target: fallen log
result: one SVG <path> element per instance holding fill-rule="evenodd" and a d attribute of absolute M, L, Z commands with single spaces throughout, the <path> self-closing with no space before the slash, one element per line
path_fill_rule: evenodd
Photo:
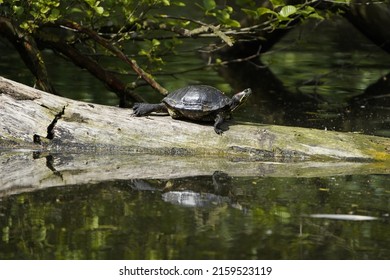
<path fill-rule="evenodd" d="M 198 156 L 223 157 L 233 160 L 250 161 L 330 160 L 359 161 L 390 161 L 390 139 L 351 133 L 346 133 L 294 127 L 288 127 L 250 123 L 230 123 L 229 130 L 220 136 L 214 133 L 212 126 L 189 122 L 174 120 L 166 116 L 155 116 L 136 118 L 131 116 L 131 110 L 76 101 L 46 93 L 4 78 L 0 77 L 0 148 L 5 149 L 27 149 L 35 151 L 56 153 L 60 152 L 75 153 L 83 152 L 128 154 L 139 153 L 159 155 L 200 157 Z"/>

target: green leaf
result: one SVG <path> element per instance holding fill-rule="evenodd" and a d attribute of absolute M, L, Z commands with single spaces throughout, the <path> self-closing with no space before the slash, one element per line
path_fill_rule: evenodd
<path fill-rule="evenodd" d="M 43 6 L 40 10 L 41 13 L 44 14 L 45 14 L 50 11 L 50 7 L 48 6 Z"/>
<path fill-rule="evenodd" d="M 261 7 L 256 10 L 256 11 L 259 17 L 260 16 L 261 16 L 265 14 L 273 14 L 277 15 L 277 13 L 272 10 L 268 8 L 262 7 Z"/>
<path fill-rule="evenodd" d="M 203 0 L 203 5 L 207 12 L 208 11 L 215 9 L 217 5 L 215 4 L 217 3 L 213 0 Z"/>
<path fill-rule="evenodd" d="M 283 17 L 287 18 L 291 15 L 296 13 L 297 12 L 297 8 L 296 7 L 291 5 L 286 5 L 288 6 L 284 6 L 280 11 L 279 14 Z"/>
<path fill-rule="evenodd" d="M 230 15 L 227 11 L 223 10 L 221 11 L 219 11 L 218 14 L 218 18 L 223 22 L 224 22 L 229 19 L 230 19 Z"/>
<path fill-rule="evenodd" d="M 21 6 L 13 6 L 13 10 L 17 16 L 19 16 L 23 14 L 24 10 L 25 9 Z"/>
<path fill-rule="evenodd" d="M 284 0 L 270 0 L 270 1 L 272 4 L 274 8 L 282 6 L 286 4 Z"/>
<path fill-rule="evenodd" d="M 23 30 L 28 30 L 30 28 L 30 24 L 29 26 L 28 22 L 24 22 L 20 24 L 20 28 L 25 29 Z"/>
<path fill-rule="evenodd" d="M 138 53 L 139 55 L 144 56 L 148 56 L 149 54 L 149 52 L 145 51 L 147 50 L 141 49 Z"/>
<path fill-rule="evenodd" d="M 73 13 L 83 13 L 83 10 L 77 7 L 74 7 L 70 9 L 70 12 Z"/>
<path fill-rule="evenodd" d="M 324 18 L 323 16 L 318 13 L 316 9 L 310 6 L 306 6 L 303 10 L 300 11 L 300 15 L 301 14 L 306 17 L 318 19 L 323 20 Z"/>
<path fill-rule="evenodd" d="M 249 9 L 242 8 L 241 10 L 247 14 L 248 16 L 255 17 L 255 18 L 259 16 L 258 15 L 257 11 Z"/>
<path fill-rule="evenodd" d="M 92 7 L 96 5 L 95 4 L 96 0 L 83 0 Z"/>
<path fill-rule="evenodd" d="M 224 24 L 225 24 L 231 27 L 235 27 L 237 28 L 241 27 L 241 26 L 240 22 L 237 21 L 229 18 L 229 19 L 224 20 Z"/>
<path fill-rule="evenodd" d="M 187 6 L 186 5 L 184 2 L 178 1 L 174 1 L 172 4 L 176 6 L 183 7 Z"/>
<path fill-rule="evenodd" d="M 53 21 L 57 20 L 60 16 L 60 10 L 55 8 L 53 8 L 48 18 L 50 20 L 48 21 Z"/>
<path fill-rule="evenodd" d="M 159 40 L 155 39 L 153 39 L 152 42 L 152 46 L 155 47 L 159 46 L 161 44 Z"/>
<path fill-rule="evenodd" d="M 322 20 L 326 19 L 321 15 L 318 13 L 316 12 L 314 13 L 309 14 L 309 16 L 307 17 L 312 18 Z"/>
<path fill-rule="evenodd" d="M 102 15 L 104 12 L 104 8 L 102 7 L 94 7 L 94 11 L 95 10 L 97 14 Z"/>
<path fill-rule="evenodd" d="M 232 7 L 230 6 L 226 6 L 225 10 L 229 13 L 232 13 L 234 11 Z"/>

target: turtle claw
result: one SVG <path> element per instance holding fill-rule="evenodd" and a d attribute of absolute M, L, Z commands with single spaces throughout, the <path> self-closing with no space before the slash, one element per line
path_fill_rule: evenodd
<path fill-rule="evenodd" d="M 140 103 L 136 103 L 133 105 L 133 109 L 132 107 L 133 111 L 132 116 L 139 117 L 137 116 L 142 116 L 142 112 L 141 114 L 140 110 L 141 112 L 140 107 L 142 107 Z"/>
<path fill-rule="evenodd" d="M 222 135 L 224 131 L 221 129 L 217 127 L 214 127 L 214 131 L 219 135 Z"/>

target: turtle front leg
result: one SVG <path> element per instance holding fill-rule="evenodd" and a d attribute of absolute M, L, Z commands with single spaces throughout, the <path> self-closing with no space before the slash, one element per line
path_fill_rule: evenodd
<path fill-rule="evenodd" d="M 216 115 L 214 126 L 214 129 L 217 134 L 222 135 L 223 131 L 224 132 L 221 127 L 222 123 L 223 125 L 224 119 L 224 115 L 220 113 Z"/>
<path fill-rule="evenodd" d="M 135 103 L 133 107 L 133 115 L 139 117 L 148 115 L 153 112 L 160 113 L 168 113 L 168 111 L 164 103 L 157 104 L 141 103 Z"/>

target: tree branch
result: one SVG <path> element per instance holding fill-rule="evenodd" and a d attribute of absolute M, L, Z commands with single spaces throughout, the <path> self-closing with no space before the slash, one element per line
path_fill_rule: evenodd
<path fill-rule="evenodd" d="M 108 50 L 120 59 L 130 65 L 134 71 L 143 79 L 155 89 L 162 94 L 165 95 L 169 92 L 151 77 L 153 76 L 146 72 L 140 67 L 138 65 L 136 61 L 127 57 L 123 52 L 109 41 L 100 36 L 98 33 L 88 28 L 86 28 L 77 23 L 69 21 L 62 21 L 57 23 L 59 24 L 77 31 L 87 35 L 96 42 L 103 47 Z"/>
<path fill-rule="evenodd" d="M 98 63 L 94 60 L 87 56 L 82 54 L 78 49 L 70 45 L 63 41 L 54 39 L 49 41 L 47 35 L 44 40 L 45 45 L 49 46 L 58 52 L 64 55 L 70 59 L 76 65 L 82 68 L 86 69 L 93 75 L 105 84 L 105 86 L 111 90 L 116 93 L 119 99 L 119 107 L 127 107 L 128 103 L 127 98 L 129 96 L 135 100 L 140 102 L 146 101 L 144 99 L 133 91 L 132 91 L 130 87 L 125 84 L 113 74 L 105 69 Z"/>
<path fill-rule="evenodd" d="M 46 67 L 41 54 L 39 50 L 33 37 L 24 33 L 20 31 L 18 27 L 13 24 L 10 19 L 0 16 L 0 33 L 11 42 L 19 53 L 25 64 L 30 70 L 31 72 L 37 79 L 36 84 L 38 88 L 45 91 L 50 93 L 57 94 L 49 79 Z"/>

